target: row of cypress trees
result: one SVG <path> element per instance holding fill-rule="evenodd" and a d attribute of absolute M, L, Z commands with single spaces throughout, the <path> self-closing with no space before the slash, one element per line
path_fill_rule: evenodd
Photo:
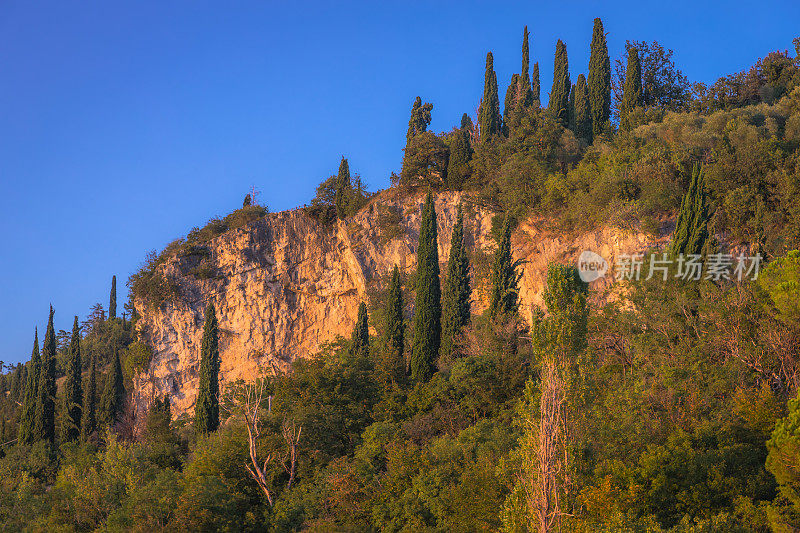
<path fill-rule="evenodd" d="M 70 341 L 67 349 L 66 374 L 63 390 L 63 400 L 59 408 L 61 417 L 57 417 L 56 400 L 57 396 L 56 381 L 56 342 L 54 326 L 54 311 L 51 305 L 41 355 L 39 349 L 38 329 L 36 329 L 31 359 L 27 366 L 27 376 L 20 413 L 18 429 L 18 442 L 22 444 L 32 444 L 39 441 L 55 442 L 58 436 L 63 443 L 80 438 L 87 438 L 97 430 L 100 424 L 112 426 L 120 420 L 124 408 L 125 394 L 122 370 L 118 351 L 114 352 L 98 409 L 97 386 L 97 364 L 95 358 L 91 359 L 87 379 L 83 378 L 80 327 L 75 315 Z M 115 303 L 116 289 L 113 279 L 111 303 Z M 57 429 L 57 419 L 61 424 Z"/>

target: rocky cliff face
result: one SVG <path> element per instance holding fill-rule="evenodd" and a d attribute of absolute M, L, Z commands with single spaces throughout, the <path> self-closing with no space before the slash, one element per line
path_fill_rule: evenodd
<path fill-rule="evenodd" d="M 359 303 L 367 298 L 368 287 L 381 284 L 396 263 L 405 272 L 416 270 L 416 249 L 423 196 L 399 198 L 393 191 L 385 191 L 354 217 L 327 228 L 298 210 L 275 213 L 215 238 L 210 244 L 210 257 L 174 257 L 161 266 L 165 277 L 178 287 L 178 296 L 157 311 L 147 311 L 141 302 L 135 302 L 142 316 L 138 328 L 154 353 L 149 369 L 135 378 L 134 402 L 139 416 L 143 415 L 154 395 L 170 394 L 175 417 L 192 410 L 197 392 L 200 348 L 204 308 L 209 302 L 215 305 L 220 328 L 221 384 L 240 378 L 249 380 L 273 365 L 286 370 L 294 359 L 314 355 L 322 344 L 341 336 L 348 337 L 355 323 Z M 583 249 L 591 249 L 611 261 L 619 254 L 643 251 L 659 242 L 643 234 L 605 228 L 571 239 L 548 232 L 545 222 L 529 219 L 520 224 L 513 237 L 514 256 L 524 261 L 520 295 L 522 315 L 530 321 L 533 307 L 539 304 L 549 261 L 574 262 Z M 491 234 L 492 212 L 469 204 L 461 193 L 447 192 L 436 195 L 439 236 L 439 251 L 443 273 L 448 256 L 450 236 L 459 203 L 464 201 L 467 242 L 473 251 L 476 268 L 474 313 L 486 308 L 482 289 L 494 244 Z M 207 275 L 200 278 L 190 273 L 202 262 Z M 599 280 L 592 285 L 602 288 L 608 281 Z"/>

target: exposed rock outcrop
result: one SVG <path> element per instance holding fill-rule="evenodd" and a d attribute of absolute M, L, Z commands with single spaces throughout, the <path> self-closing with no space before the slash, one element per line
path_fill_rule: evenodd
<path fill-rule="evenodd" d="M 178 416 L 192 409 L 197 392 L 200 344 L 204 309 L 208 302 L 215 304 L 220 328 L 221 381 L 251 379 L 272 365 L 286 370 L 294 359 L 314 355 L 321 344 L 349 334 L 356 320 L 358 306 L 371 284 L 381 283 L 396 263 L 405 272 L 415 271 L 422 196 L 400 198 L 391 190 L 380 194 L 355 216 L 330 227 L 323 226 L 299 209 L 270 214 L 241 228 L 222 234 L 208 244 L 210 255 L 173 257 L 158 268 L 178 289 L 178 295 L 157 311 L 147 310 L 142 302 L 135 302 L 142 316 L 138 325 L 143 340 L 151 346 L 154 354 L 148 370 L 135 378 L 134 404 L 140 417 L 155 394 L 170 394 L 173 414 Z M 533 306 L 539 304 L 549 261 L 574 262 L 583 249 L 591 249 L 611 261 L 620 253 L 640 252 L 660 242 L 642 233 L 605 228 L 572 239 L 549 232 L 544 222 L 530 219 L 520 223 L 513 237 L 514 256 L 524 261 L 520 295 L 522 315 L 530 321 Z M 465 232 L 469 246 L 474 252 L 477 273 L 474 312 L 485 309 L 485 298 L 481 290 L 495 244 L 491 234 L 493 212 L 465 202 Z M 448 192 L 436 195 L 439 230 L 439 250 L 443 273 L 448 254 L 450 235 L 462 193 Z M 202 263 L 207 274 L 201 278 L 190 273 Z M 593 287 L 609 282 L 600 280 Z"/>

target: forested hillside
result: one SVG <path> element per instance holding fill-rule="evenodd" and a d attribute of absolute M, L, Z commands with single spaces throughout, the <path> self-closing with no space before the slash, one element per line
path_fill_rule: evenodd
<path fill-rule="evenodd" d="M 566 44 L 555 44 L 552 88 L 541 88 L 539 73 L 550 65 L 530 57 L 529 29 L 522 30 L 520 69 L 501 94 L 491 51 L 486 55 L 484 87 L 475 87 L 478 116 L 464 115 L 450 132 L 429 131 L 434 106 L 418 96 L 412 103 L 402 167 L 389 192 L 368 193 L 343 156 L 336 174 L 323 180 L 302 215 L 334 232 L 382 195 L 424 195 L 412 273 L 396 269 L 366 294 L 351 334 L 284 368 L 264 368 L 260 379 L 220 384 L 220 310 L 205 304 L 196 402 L 189 416 L 173 417 L 170 395 L 152 397 L 146 419 L 136 419 L 131 399 L 136 376 L 148 370 L 153 352 L 140 335 L 142 315 L 170 305 L 180 294 L 159 269 L 173 257 L 197 256 L 195 279 L 216 276 L 204 261 L 210 240 L 264 218 L 266 209 L 247 196 L 242 207 L 150 255 L 128 282 L 130 300 L 119 313 L 115 277 L 107 307 L 99 304 L 69 331 L 55 331 L 52 307 L 46 332 L 35 332 L 29 363 L 0 367 L 0 531 L 474 531 L 679 532 L 800 531 L 800 38 L 793 53 L 776 51 L 709 86 L 690 82 L 673 60 L 673 52 L 656 42 L 629 41 L 621 58 L 610 58 L 602 22 L 597 18 L 585 42 L 592 49 L 587 73 L 570 72 Z M 541 309 L 520 310 L 520 262 L 514 260 L 513 239 L 517 225 L 533 218 L 566 241 L 602 226 L 670 237 L 668 246 L 641 251 L 641 276 L 623 276 L 607 290 L 584 282 L 575 263 L 548 265 Z M 477 208 L 492 211 L 493 254 L 485 258 L 465 236 L 464 211 Z M 451 234 L 438 233 L 435 193 L 460 190 L 463 200 Z M 656 260 L 701 265 L 695 276 L 652 270 Z M 386 243 L 395 238 L 396 214 L 388 211 L 381 216 Z M 477 286 L 486 287 L 486 310 L 471 314 Z M 445 269 L 439 262 L 440 242 L 449 250 Z"/>

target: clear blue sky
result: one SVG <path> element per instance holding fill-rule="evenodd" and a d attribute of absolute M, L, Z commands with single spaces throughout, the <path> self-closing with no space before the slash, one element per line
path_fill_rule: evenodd
<path fill-rule="evenodd" d="M 512 73 L 519 70 L 522 26 L 530 26 L 532 60 L 541 62 L 543 98 L 549 89 L 556 38 L 567 42 L 572 79 L 586 70 L 593 17 L 603 18 L 612 58 L 619 57 L 626 39 L 657 40 L 675 51 L 675 60 L 692 81 L 713 82 L 718 76 L 744 69 L 771 50 L 793 48 L 792 39 L 800 34 L 800 6 L 796 0 L 747 2 L 606 2 L 596 1 L 495 3 L 462 1 L 402 2 L 332 2 L 64 1 L 1 0 L 0 11 L 0 224 L 3 234 L 0 283 L 0 361 L 15 362 L 29 359 L 34 326 L 44 327 L 50 302 L 56 309 L 56 329 L 69 329 L 74 314 L 83 318 L 95 301 L 107 305 L 111 275 L 118 275 L 120 308 L 128 293 L 124 282 L 150 249 L 159 249 L 194 226 L 237 208 L 250 185 L 256 185 L 272 211 L 307 203 L 319 181 L 336 171 L 342 153 L 373 190 L 387 186 L 390 172 L 399 170 L 409 110 L 416 94 L 434 104 L 432 129 L 443 132 L 459 122 L 462 112 L 474 114 L 482 89 L 485 52 L 493 51 L 502 96 Z"/>

